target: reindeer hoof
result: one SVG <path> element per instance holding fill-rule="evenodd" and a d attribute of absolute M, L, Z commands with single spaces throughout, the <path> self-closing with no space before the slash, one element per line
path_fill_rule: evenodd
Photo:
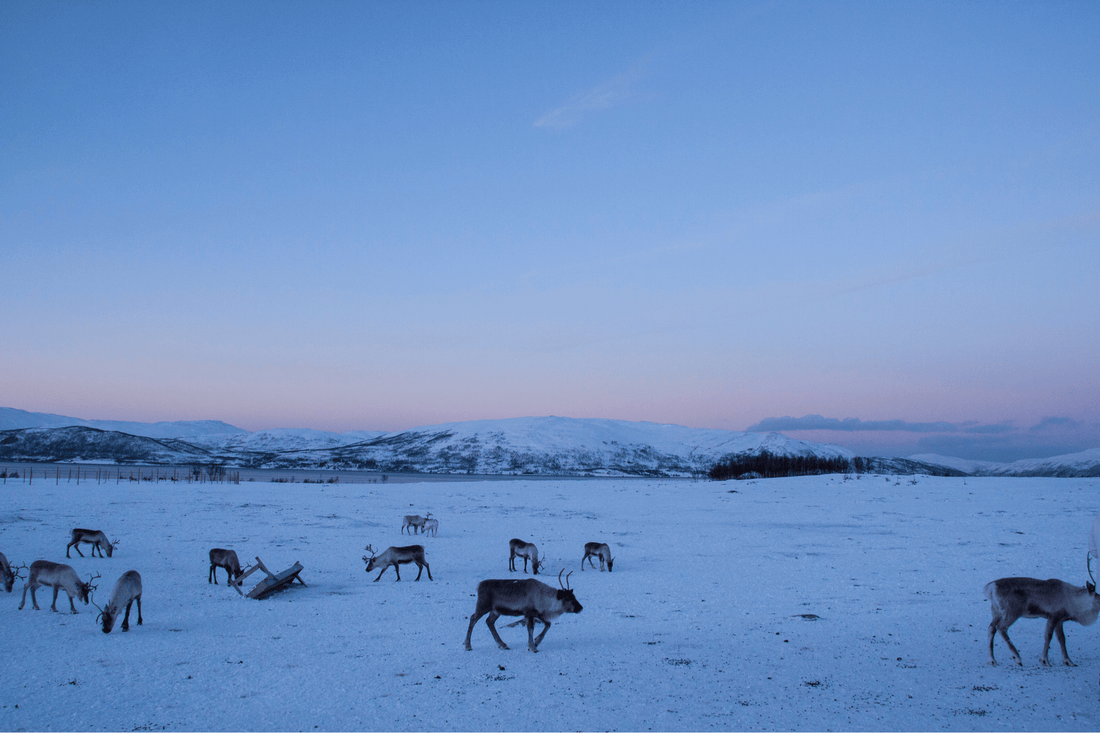
<path fill-rule="evenodd" d="M 1067 658 L 1068 659 L 1065 659 L 1063 663 L 1065 666 L 1069 666 L 1073 667 L 1077 666 L 1077 665 Z"/>

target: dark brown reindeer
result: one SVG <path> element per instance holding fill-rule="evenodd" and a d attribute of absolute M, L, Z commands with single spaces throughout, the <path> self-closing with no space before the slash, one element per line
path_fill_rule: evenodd
<path fill-rule="evenodd" d="M 584 568 L 584 562 L 586 559 L 594 570 L 595 566 L 591 558 L 594 556 L 598 558 L 600 563 L 599 568 L 602 573 L 606 564 L 607 572 L 612 572 L 613 561 L 609 546 L 603 543 L 589 542 L 584 545 L 585 553 L 584 558 L 582 558 L 581 566 L 582 572 Z"/>
<path fill-rule="evenodd" d="M 102 531 L 79 528 L 74 528 L 71 533 L 71 540 L 66 549 L 66 557 L 70 559 L 69 549 L 75 547 L 82 558 L 84 556 L 79 547 L 79 543 L 88 543 L 94 545 L 90 553 L 94 558 L 96 549 L 98 549 L 101 557 L 103 557 L 103 549 L 106 547 L 107 557 L 112 557 L 114 546 L 118 544 L 118 539 L 112 543 Z"/>
<path fill-rule="evenodd" d="M 527 573 L 527 564 L 529 558 L 531 561 L 533 575 L 537 575 L 540 567 L 541 567 L 538 556 L 538 548 L 532 543 L 528 543 L 514 537 L 509 543 L 510 551 L 509 563 L 510 571 L 516 571 L 515 557 L 524 557 L 524 572 Z"/>
<path fill-rule="evenodd" d="M 120 629 L 124 632 L 129 630 L 129 617 L 132 605 L 136 600 L 138 608 L 138 614 L 137 625 L 143 625 L 141 609 L 142 583 L 140 575 L 136 570 L 130 570 L 123 574 L 114 586 L 109 600 L 105 608 L 101 609 L 100 618 L 102 622 L 102 629 L 104 633 L 110 633 L 114 626 L 116 619 L 125 607 L 125 613 Z"/>
<path fill-rule="evenodd" d="M 65 590 L 70 600 L 71 613 L 78 613 L 73 602 L 73 598 L 79 598 L 86 606 L 89 602 L 90 595 L 96 588 L 92 581 L 100 577 L 99 573 L 89 578 L 89 582 L 82 582 L 71 566 L 38 559 L 30 565 L 28 581 L 25 585 L 21 602 L 18 608 L 23 610 L 27 591 L 30 590 L 32 598 L 32 605 L 35 610 L 40 610 L 36 600 L 36 589 L 43 586 L 53 588 L 53 602 L 50 609 L 57 612 L 56 601 L 60 590 Z"/>
<path fill-rule="evenodd" d="M 216 574 L 216 569 L 220 567 L 226 570 L 228 577 L 227 583 L 232 583 L 233 579 L 240 576 L 242 572 L 237 555 L 234 550 L 215 548 L 209 551 L 209 558 L 210 566 L 208 576 L 208 583 L 212 582 L 217 585 Z M 140 614 L 140 603 L 139 605 L 139 616 Z"/>
<path fill-rule="evenodd" d="M 1060 644 L 1065 666 L 1076 666 L 1068 656 L 1063 627 L 1064 621 L 1075 621 L 1085 626 L 1093 624 L 1100 613 L 1100 599 L 1093 584 L 1088 582 L 1084 587 L 1074 586 L 1058 579 L 1041 580 L 1023 577 L 1002 578 L 984 586 L 985 597 L 991 601 L 992 620 L 988 628 L 989 662 L 996 666 L 993 649 L 996 632 L 1000 632 L 1017 664 L 1023 667 L 1020 655 L 1007 635 L 1007 629 L 1019 618 L 1047 618 L 1041 662 L 1045 666 L 1049 666 L 1048 653 L 1052 635 L 1056 635 Z"/>
<path fill-rule="evenodd" d="M 376 555 L 370 544 L 365 549 L 371 553 L 371 557 L 363 556 L 363 560 L 367 563 L 366 572 L 369 573 L 378 567 L 383 568 L 374 582 L 378 582 L 384 573 L 390 566 L 394 567 L 398 582 L 400 581 L 399 564 L 417 563 L 418 568 L 418 574 L 415 580 L 419 581 L 424 569 L 428 571 L 429 580 L 433 580 L 429 566 L 425 559 L 424 549 L 423 545 L 416 545 L 401 547 L 389 547 L 380 555 Z"/>
<path fill-rule="evenodd" d="M 0 551 L 0 581 L 2 581 L 6 592 L 11 593 L 16 579 L 23 579 L 20 571 L 27 568 L 25 564 L 13 569 L 4 554 Z"/>
<path fill-rule="evenodd" d="M 534 653 L 551 626 L 551 621 L 564 613 L 580 613 L 583 607 L 575 598 L 573 590 L 567 587 L 568 577 L 564 586 L 559 572 L 559 590 L 532 578 L 519 580 L 503 579 L 492 579 L 479 582 L 477 589 L 477 601 L 475 611 L 471 617 L 465 642 L 465 650 L 472 650 L 471 641 L 472 632 L 477 621 L 488 613 L 486 624 L 501 649 L 509 649 L 497 632 L 495 623 L 499 616 L 523 616 L 521 623 L 525 623 L 529 633 L 528 649 Z M 533 634 L 534 624 L 537 619 L 546 626 L 536 638 Z"/>

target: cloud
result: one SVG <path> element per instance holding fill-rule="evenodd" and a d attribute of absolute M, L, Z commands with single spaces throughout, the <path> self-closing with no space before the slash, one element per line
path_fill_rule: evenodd
<path fill-rule="evenodd" d="M 1066 417 L 1045 417 L 1038 423 L 1030 428 L 1030 432 L 1042 432 L 1055 430 L 1076 429 L 1084 426 L 1082 423 L 1076 420 Z"/>
<path fill-rule="evenodd" d="M 815 415 L 808 415 L 801 418 L 788 417 L 766 418 L 747 428 L 745 432 L 772 432 L 802 430 L 829 430 L 849 432 L 862 431 L 948 432 L 957 432 L 961 430 L 974 430 L 973 426 L 960 425 L 946 422 L 924 423 L 915 423 L 898 420 L 880 421 L 862 421 L 857 418 L 847 418 L 843 420 Z"/>
<path fill-rule="evenodd" d="M 559 130 L 570 128 L 581 122 L 584 117 L 591 113 L 609 109 L 633 98 L 633 87 L 644 76 L 642 64 L 637 65 L 593 88 L 578 94 L 561 106 L 545 113 L 534 122 L 534 127 L 549 128 Z"/>

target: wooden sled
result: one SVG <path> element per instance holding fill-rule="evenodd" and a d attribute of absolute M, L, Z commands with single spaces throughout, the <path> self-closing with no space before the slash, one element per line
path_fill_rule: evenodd
<path fill-rule="evenodd" d="M 271 573 L 257 555 L 255 565 L 250 566 L 239 576 L 229 583 L 240 595 L 259 600 L 286 588 L 295 580 L 306 586 L 299 576 L 304 567 L 297 561 L 289 568 L 277 574 Z M 267 575 L 249 593 L 244 594 L 240 587 L 244 579 L 258 570 L 262 570 Z"/>

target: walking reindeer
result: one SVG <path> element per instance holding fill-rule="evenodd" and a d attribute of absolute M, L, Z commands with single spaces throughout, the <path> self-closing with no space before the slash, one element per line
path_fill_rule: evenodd
<path fill-rule="evenodd" d="M 1100 596 L 1096 592 L 1096 586 L 1091 583 L 1078 587 L 1057 579 L 1041 580 L 1023 577 L 1001 578 L 987 584 L 984 589 L 985 596 L 991 602 L 992 620 L 988 628 L 989 662 L 995 666 L 994 649 L 995 634 L 999 631 L 1017 664 L 1023 666 L 1019 653 L 1008 637 L 1007 630 L 1018 618 L 1047 618 L 1041 662 L 1045 666 L 1049 666 L 1048 653 L 1052 635 L 1057 635 L 1063 656 L 1063 665 L 1076 666 L 1068 656 L 1063 627 L 1064 621 L 1075 621 L 1085 626 L 1093 624 L 1100 613 Z"/>
<path fill-rule="evenodd" d="M 584 545 L 585 554 L 581 562 L 581 570 L 584 571 L 584 563 L 586 559 L 594 570 L 596 567 L 591 558 L 594 556 L 599 559 L 599 569 L 602 573 L 606 563 L 606 571 L 612 572 L 613 560 L 609 546 L 603 543 L 589 542 Z"/>
<path fill-rule="evenodd" d="M 4 554 L 0 551 L 0 581 L 2 581 L 6 592 L 11 593 L 16 579 L 23 579 L 20 571 L 27 568 L 25 564 L 13 569 Z"/>
<path fill-rule="evenodd" d="M 374 582 L 378 582 L 384 573 L 390 566 L 394 567 L 398 582 L 400 581 L 399 564 L 417 563 L 418 568 L 418 574 L 415 580 L 419 581 L 424 569 L 428 571 L 429 580 L 433 580 L 429 566 L 425 559 L 424 549 L 423 545 L 416 545 L 401 547 L 389 547 L 380 555 L 376 555 L 370 544 L 365 549 L 371 553 L 371 557 L 363 556 L 363 560 L 367 563 L 366 572 L 370 574 L 377 566 L 383 568 Z"/>
<path fill-rule="evenodd" d="M 137 625 L 143 625 L 141 609 L 142 583 L 140 575 L 136 570 L 130 570 L 123 574 L 114 586 L 109 600 L 106 606 L 102 609 L 98 620 L 102 620 L 102 629 L 104 633 L 110 633 L 119 614 L 125 609 L 125 613 L 120 629 L 124 632 L 129 630 L 129 617 L 132 605 L 136 600 L 138 608 L 138 614 Z"/>
<path fill-rule="evenodd" d="M 32 598 L 32 605 L 35 610 L 40 610 L 36 600 L 36 590 L 43 586 L 53 588 L 53 602 L 50 609 L 57 612 L 56 601 L 60 590 L 65 590 L 70 600 L 71 613 L 78 613 L 73 602 L 73 598 L 79 598 L 86 606 L 89 602 L 90 594 L 98 587 L 91 582 L 100 577 L 98 573 L 86 582 L 82 582 L 71 566 L 38 559 L 32 563 L 29 569 L 29 578 L 24 588 L 21 602 L 18 608 L 23 610 L 27 591 L 30 590 Z"/>
<path fill-rule="evenodd" d="M 94 558 L 96 549 L 98 549 L 101 557 L 103 557 L 103 549 L 106 547 L 107 557 L 112 557 L 114 546 L 118 545 L 118 540 L 109 541 L 106 536 L 102 531 L 79 528 L 74 528 L 71 533 L 71 540 L 66 548 L 66 557 L 70 559 L 69 549 L 75 547 L 82 558 L 84 556 L 79 547 L 79 543 L 88 543 L 93 545 L 91 553 Z"/>
<path fill-rule="evenodd" d="M 471 641 L 472 632 L 477 621 L 488 613 L 486 624 L 501 649 L 510 649 L 498 634 L 495 623 L 499 616 L 524 616 L 520 622 L 527 626 L 529 638 L 528 649 L 534 653 L 551 626 L 551 621 L 564 613 L 580 613 L 583 608 L 568 585 L 568 574 L 564 585 L 559 572 L 559 590 L 533 578 L 517 580 L 505 579 L 493 579 L 481 581 L 478 585 L 475 612 L 471 615 L 465 642 L 465 650 L 472 650 Z M 534 624 L 537 619 L 546 626 L 536 638 L 533 634 Z"/>
<path fill-rule="evenodd" d="M 524 572 L 527 573 L 527 560 L 531 559 L 532 571 L 533 575 L 538 575 L 539 568 L 541 567 L 538 556 L 538 550 L 535 544 L 525 542 L 514 537 L 509 543 L 510 552 L 509 561 L 510 571 L 516 571 L 515 560 L 516 557 L 523 557 L 524 561 Z"/>

